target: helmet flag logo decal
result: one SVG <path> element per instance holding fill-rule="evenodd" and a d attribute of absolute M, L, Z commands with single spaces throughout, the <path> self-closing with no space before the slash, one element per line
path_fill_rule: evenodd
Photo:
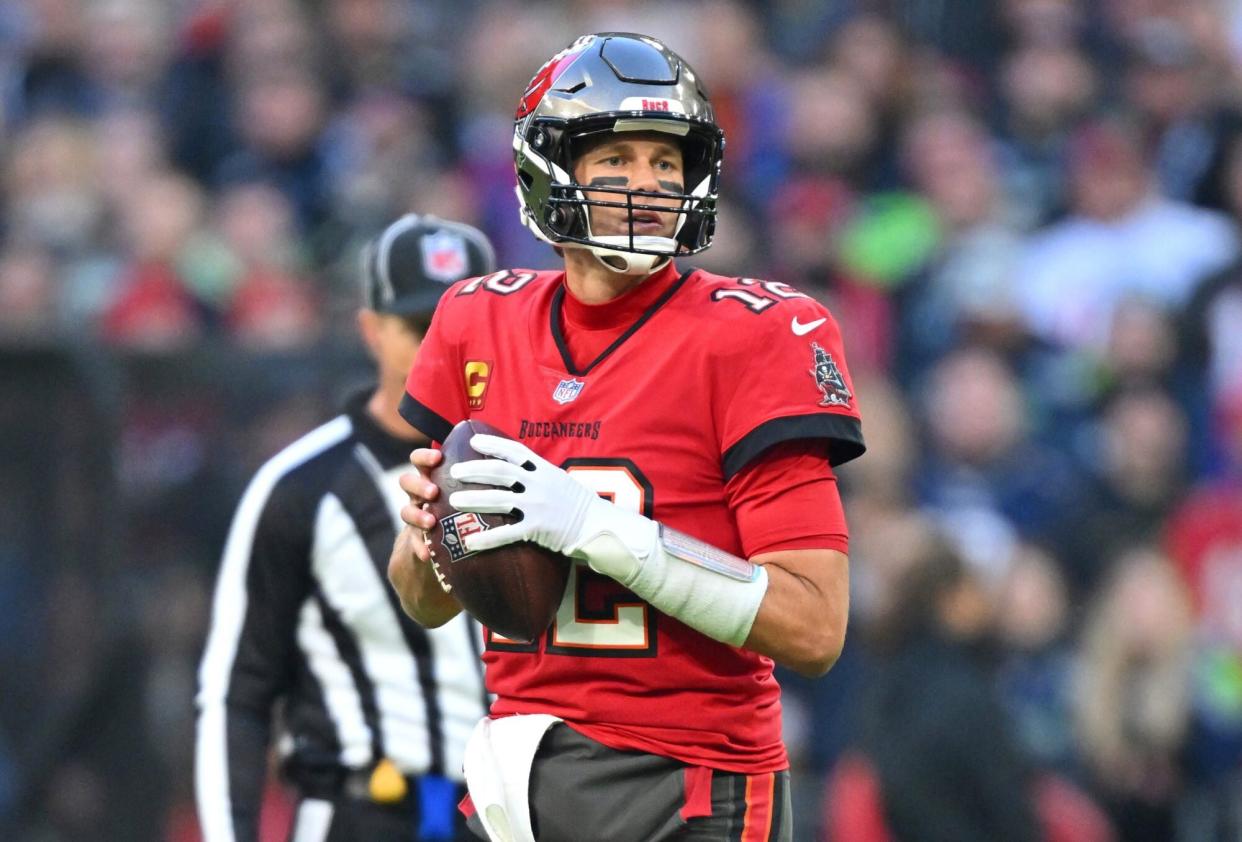
<path fill-rule="evenodd" d="M 586 47 L 595 40 L 595 36 L 584 36 L 552 57 L 536 74 L 523 94 L 516 113 L 516 119 L 521 119 L 534 111 L 557 78 L 573 63 Z"/>

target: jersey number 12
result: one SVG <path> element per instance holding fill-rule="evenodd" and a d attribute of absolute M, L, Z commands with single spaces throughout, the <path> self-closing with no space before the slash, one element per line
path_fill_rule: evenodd
<path fill-rule="evenodd" d="M 547 653 L 574 656 L 609 657 L 653 657 L 656 652 L 656 614 L 649 605 L 627 591 L 619 590 L 613 581 L 582 564 L 573 564 L 563 597 L 547 636 Z M 570 459 L 562 466 L 577 480 L 615 504 L 650 517 L 653 509 L 651 484 L 633 462 L 627 459 Z M 490 633 L 490 648 L 508 651 L 535 651 L 537 644 L 524 645 Z"/>

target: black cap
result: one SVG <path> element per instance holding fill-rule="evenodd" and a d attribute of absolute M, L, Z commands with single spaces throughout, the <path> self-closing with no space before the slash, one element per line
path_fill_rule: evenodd
<path fill-rule="evenodd" d="M 402 315 L 430 314 L 449 285 L 461 279 L 488 274 L 496 270 L 494 249 L 486 236 L 475 227 L 427 215 L 407 214 L 390 225 L 366 246 L 363 257 L 364 306 L 378 312 Z"/>

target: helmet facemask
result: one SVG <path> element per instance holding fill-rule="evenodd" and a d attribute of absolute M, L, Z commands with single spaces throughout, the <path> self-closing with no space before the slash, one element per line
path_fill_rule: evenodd
<path fill-rule="evenodd" d="M 709 247 L 714 232 L 719 173 L 724 139 L 712 116 L 711 108 L 688 67 L 660 44 L 661 56 L 671 56 L 676 76 L 659 84 L 585 70 L 577 65 L 604 58 L 600 38 L 642 39 L 639 49 L 653 50 L 651 41 L 640 36 L 591 36 L 580 41 L 586 62 L 572 55 L 559 57 L 561 77 L 547 83 L 550 88 L 527 114 L 520 109 L 514 136 L 514 153 L 523 223 L 542 239 L 557 245 L 586 248 L 613 272 L 646 274 L 659 268 L 675 255 L 695 253 Z M 579 183 L 573 174 L 576 157 L 589 144 L 610 137 L 622 137 L 629 132 L 658 133 L 676 142 L 682 151 L 684 185 L 681 192 Z M 629 221 L 628 234 L 599 235 L 592 231 L 591 208 L 623 209 Z M 634 231 L 634 213 L 677 214 L 672 237 L 640 234 Z M 591 85 L 580 81 L 583 77 L 608 82 L 589 92 L 599 101 L 627 107 L 595 112 L 578 95 Z"/>

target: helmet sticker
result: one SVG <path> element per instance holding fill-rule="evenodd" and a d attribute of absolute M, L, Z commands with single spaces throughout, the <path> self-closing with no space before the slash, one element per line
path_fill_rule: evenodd
<path fill-rule="evenodd" d="M 687 111 L 681 101 L 663 98 L 641 97 L 636 96 L 623 99 L 620 104 L 620 110 L 628 110 L 654 112 L 663 112 L 683 114 Z"/>
<path fill-rule="evenodd" d="M 592 34 L 575 40 L 570 46 L 559 52 L 543 65 L 533 78 L 521 98 L 516 114 L 516 119 L 522 119 L 535 110 L 553 84 L 577 59 L 596 38 Z"/>

